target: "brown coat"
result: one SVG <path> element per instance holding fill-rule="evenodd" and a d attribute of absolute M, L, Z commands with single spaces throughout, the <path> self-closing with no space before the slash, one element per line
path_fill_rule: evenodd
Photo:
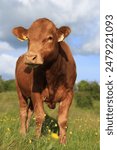
<path fill-rule="evenodd" d="M 17 90 L 19 98 L 20 110 L 21 126 L 20 133 L 25 134 L 28 127 L 29 122 L 32 112 L 34 111 L 36 119 L 36 136 L 40 136 L 42 124 L 44 120 L 45 114 L 43 106 L 43 102 L 46 102 L 51 109 L 55 108 L 57 102 L 61 103 L 59 107 L 58 122 L 60 130 L 59 134 L 61 143 L 66 143 L 66 131 L 68 111 L 72 101 L 73 95 L 73 89 L 76 77 L 76 68 L 75 63 L 70 50 L 67 44 L 63 40 L 69 33 L 69 28 L 64 26 L 57 30 L 54 24 L 50 20 L 46 19 L 39 19 L 33 23 L 31 27 L 27 30 L 21 27 L 18 27 L 13 30 L 13 32 L 17 37 L 21 39 L 28 38 L 29 41 L 28 52 L 21 56 L 19 58 L 16 65 L 16 80 Z M 37 30 L 38 30 L 41 41 L 36 42 L 38 37 L 37 34 Z M 30 99 L 29 107 L 27 104 L 27 99 Z M 36 28 L 38 24 L 41 29 Z M 47 30 L 49 34 L 45 33 L 45 30 Z M 51 35 L 50 33 L 51 30 Z"/>

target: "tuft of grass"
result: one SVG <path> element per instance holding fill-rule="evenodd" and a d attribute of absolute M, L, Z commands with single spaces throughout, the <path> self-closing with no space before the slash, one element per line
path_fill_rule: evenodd
<path fill-rule="evenodd" d="M 34 134 L 35 130 L 35 119 L 33 115 L 30 125 L 29 130 L 29 131 L 25 137 L 21 137 L 19 133 L 19 113 L 18 100 L 16 92 L 8 92 L 4 93 L 0 93 L 0 150 L 38 150 L 36 149 L 45 150 L 95 150 L 99 150 L 100 131 L 99 127 L 100 123 L 99 112 L 99 101 L 93 102 L 93 108 L 91 109 L 82 109 L 78 107 L 75 106 L 75 102 L 74 101 L 70 109 L 68 123 L 67 138 L 67 142 L 64 146 L 59 144 L 59 140 L 57 135 L 58 131 L 58 125 L 56 119 L 57 119 L 58 105 L 55 110 L 51 110 L 45 105 L 44 107 L 47 114 L 48 114 L 45 121 L 43 125 L 42 136 L 38 139 L 36 139 Z"/>

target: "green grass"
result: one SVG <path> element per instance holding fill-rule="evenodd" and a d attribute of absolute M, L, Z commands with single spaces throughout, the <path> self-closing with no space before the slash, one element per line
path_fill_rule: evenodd
<path fill-rule="evenodd" d="M 16 92 L 6 92 L 4 93 L 0 93 L 0 150 L 99 150 L 99 138 L 100 140 L 99 129 L 100 122 L 99 113 L 99 101 L 94 101 L 92 109 L 82 109 L 78 107 L 75 106 L 75 102 L 74 101 L 70 109 L 69 116 L 68 124 L 67 137 L 67 144 L 65 145 L 60 145 L 58 140 L 51 137 L 51 133 L 48 133 L 48 129 L 49 130 L 55 129 L 54 124 L 56 123 L 57 113 L 57 109 L 55 110 L 51 110 L 46 106 L 45 105 L 45 110 L 46 112 L 50 117 L 47 118 L 44 124 L 43 129 L 43 133 L 40 139 L 36 139 L 34 135 L 35 125 L 34 115 L 32 118 L 30 126 L 29 131 L 26 136 L 27 137 L 22 137 L 19 133 L 19 113 L 18 100 Z"/>

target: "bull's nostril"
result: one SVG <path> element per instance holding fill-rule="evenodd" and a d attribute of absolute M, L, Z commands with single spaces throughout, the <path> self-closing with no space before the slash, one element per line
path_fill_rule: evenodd
<path fill-rule="evenodd" d="M 36 59 L 36 56 L 35 56 L 31 59 L 34 60 Z"/>
<path fill-rule="evenodd" d="M 41 56 L 39 55 L 31 55 L 27 54 L 25 58 L 25 63 L 28 64 L 43 64 L 43 61 Z"/>

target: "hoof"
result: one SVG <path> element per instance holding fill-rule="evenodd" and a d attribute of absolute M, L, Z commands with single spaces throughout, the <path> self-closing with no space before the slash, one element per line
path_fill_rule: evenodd
<path fill-rule="evenodd" d="M 66 136 L 62 136 L 62 138 L 60 135 L 60 144 L 66 144 Z"/>
<path fill-rule="evenodd" d="M 26 136 L 26 131 L 20 129 L 20 131 L 19 131 L 22 136 Z"/>

